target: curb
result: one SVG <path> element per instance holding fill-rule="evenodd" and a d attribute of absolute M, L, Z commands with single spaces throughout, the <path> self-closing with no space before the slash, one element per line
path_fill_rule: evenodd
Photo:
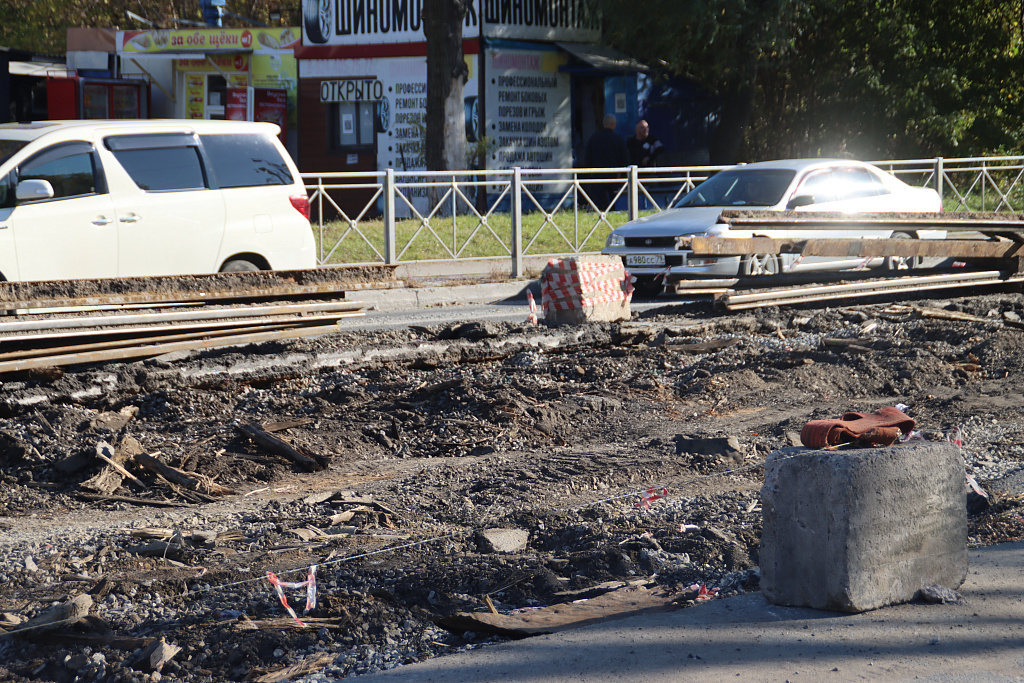
<path fill-rule="evenodd" d="M 381 310 L 456 305 L 484 304 L 502 302 L 526 303 L 528 290 L 533 292 L 535 297 L 539 298 L 539 283 L 535 281 L 512 281 L 514 282 L 411 288 L 401 288 L 352 292 L 353 300 L 364 303 L 368 309 Z"/>

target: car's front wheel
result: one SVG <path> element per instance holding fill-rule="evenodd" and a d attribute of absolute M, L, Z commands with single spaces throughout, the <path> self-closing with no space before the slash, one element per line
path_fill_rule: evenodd
<path fill-rule="evenodd" d="M 903 270 L 920 268 L 923 262 L 923 258 L 919 256 L 909 257 L 890 256 L 885 259 L 885 268 L 888 270 Z M 890 239 L 914 239 L 913 235 L 901 232 L 891 234 Z"/>
<path fill-rule="evenodd" d="M 756 277 L 768 275 L 774 275 L 780 272 L 780 264 L 777 255 L 771 254 L 754 254 L 744 259 L 742 263 L 742 275 L 750 277 Z"/>

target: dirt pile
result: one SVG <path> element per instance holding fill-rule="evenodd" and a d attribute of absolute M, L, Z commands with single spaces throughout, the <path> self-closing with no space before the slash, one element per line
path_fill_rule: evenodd
<path fill-rule="evenodd" d="M 722 316 L 702 304 L 673 304 L 626 324 L 601 324 L 557 329 L 475 323 L 389 332 L 351 333 L 225 352 L 182 354 L 140 362 L 5 378 L 0 398 L 0 529 L 0 680 L 94 681 L 326 679 L 389 667 L 475 645 L 498 636 L 445 630 L 437 624 L 457 613 L 524 609 L 590 598 L 626 584 L 666 590 L 685 602 L 709 596 L 702 585 L 721 594 L 757 588 L 760 466 L 768 452 L 791 444 L 805 422 L 900 403 L 917 422 L 918 438 L 959 440 L 968 469 L 992 495 L 972 516 L 971 543 L 990 543 L 1024 536 L 1020 497 L 998 483 L 1024 466 L 1023 296 L 1004 294 L 944 301 L 813 309 L 767 309 L 752 315 Z M 87 617 L 72 624 L 25 625 L 51 607 L 83 595 L 92 598 Z M 292 584 L 307 584 L 315 564 L 316 605 L 304 613 L 309 585 L 281 588 L 298 619 L 291 618 L 266 572 Z M 526 546 L 496 553 L 483 530 L 515 530 Z"/>

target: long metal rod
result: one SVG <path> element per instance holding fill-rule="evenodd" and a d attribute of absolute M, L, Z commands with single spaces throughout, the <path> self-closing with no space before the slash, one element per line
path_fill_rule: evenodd
<path fill-rule="evenodd" d="M 319 312 L 360 311 L 364 307 L 360 302 L 344 301 L 307 304 L 291 304 L 260 306 L 249 306 L 242 308 L 203 308 L 196 310 L 152 313 L 92 316 L 87 315 L 63 318 L 30 319 L 7 322 L 0 322 L 0 335 L 13 332 L 131 325 L 166 322 L 183 322 L 203 320 L 218 320 L 247 317 L 278 315 L 306 314 Z"/>
<path fill-rule="evenodd" d="M 176 334 L 211 335 L 231 333 L 232 329 L 257 329 L 268 326 L 294 325 L 303 326 L 320 322 L 337 320 L 343 317 L 356 317 L 364 314 L 360 312 L 343 312 L 330 314 L 303 316 L 280 316 L 268 315 L 257 318 L 248 318 L 224 321 L 204 321 L 196 323 L 134 327 L 106 327 L 102 329 L 79 330 L 49 333 L 32 333 L 13 335 L 0 339 L 0 344 L 20 344 L 67 340 L 72 343 L 78 340 L 118 337 L 122 345 L 126 343 L 137 343 L 165 337 L 167 333 L 172 331 Z M 32 350 L 44 355 L 48 351 L 47 347 L 38 347 Z"/>
<path fill-rule="evenodd" d="M 304 270 L 206 274 L 201 275 L 156 276 L 88 280 L 0 282 L 0 308 L 9 310 L 77 306 L 206 301 L 263 298 L 284 298 L 305 295 L 320 295 L 333 294 L 343 299 L 346 291 L 397 287 L 402 283 L 394 278 L 394 266 L 375 265 L 369 266 L 328 267 Z"/>
<path fill-rule="evenodd" d="M 819 287 L 788 288 L 784 290 L 774 290 L 745 294 L 726 294 L 719 299 L 726 310 L 742 310 L 769 305 L 782 305 L 897 292 L 922 291 L 969 286 L 988 286 L 1024 282 L 1024 275 L 1016 274 L 1008 276 L 1000 271 L 987 271 L 967 274 L 897 278 L 881 281 L 871 281 Z"/>
<path fill-rule="evenodd" d="M 157 356 L 176 351 L 209 349 L 326 334 L 337 331 L 337 325 L 298 328 L 234 335 L 222 337 L 198 339 L 124 348 L 83 351 L 43 357 L 4 361 L 0 361 L 0 374 L 11 372 L 88 363 L 124 360 Z"/>

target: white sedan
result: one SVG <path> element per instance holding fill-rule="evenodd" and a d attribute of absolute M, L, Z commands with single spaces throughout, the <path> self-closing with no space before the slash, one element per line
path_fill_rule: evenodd
<path fill-rule="evenodd" d="M 741 165 L 720 171 L 681 198 L 672 208 L 632 221 L 610 232 L 603 254 L 621 256 L 626 268 L 634 276 L 637 294 L 651 295 L 661 291 L 664 285 L 687 278 L 748 276 L 811 270 L 841 270 L 859 266 L 863 259 L 801 258 L 796 255 L 759 254 L 750 256 L 694 257 L 692 252 L 675 248 L 680 236 L 752 237 L 752 230 L 735 230 L 717 220 L 724 209 L 859 213 L 864 212 L 941 212 L 941 199 L 933 189 L 911 186 L 869 164 L 847 160 L 785 160 Z M 796 239 L 812 237 L 861 238 L 944 238 L 944 230 L 907 233 L 758 229 L 756 235 Z M 888 267 L 907 267 L 904 260 L 886 259 Z"/>

